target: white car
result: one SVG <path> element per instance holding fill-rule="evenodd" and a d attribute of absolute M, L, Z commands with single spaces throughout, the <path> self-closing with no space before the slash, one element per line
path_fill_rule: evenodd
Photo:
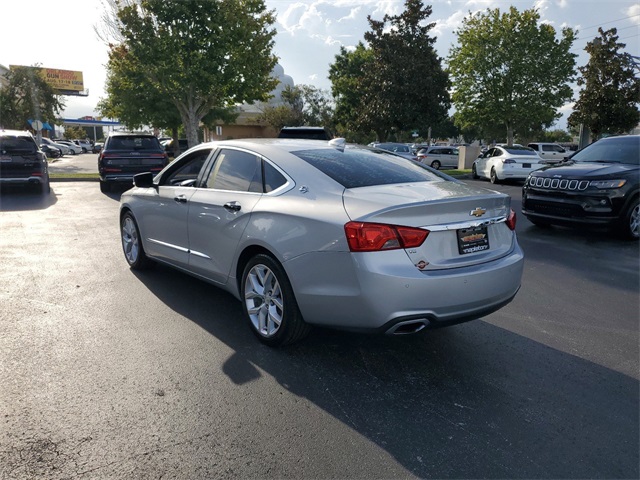
<path fill-rule="evenodd" d="M 418 161 L 435 169 L 440 169 L 441 167 L 452 168 L 457 168 L 459 163 L 459 152 L 458 148 L 450 146 L 433 146 L 421 149 L 417 153 Z"/>
<path fill-rule="evenodd" d="M 68 147 L 70 151 L 70 153 L 74 155 L 78 154 L 83 153 L 83 151 L 82 147 L 70 141 L 64 140 L 58 140 L 57 143 L 59 143 Z"/>
<path fill-rule="evenodd" d="M 528 146 L 536 151 L 541 158 L 547 160 L 547 163 L 559 163 L 563 161 L 565 157 L 569 156 L 573 152 L 567 152 L 567 150 L 561 146 L 555 143 L 549 143 L 537 142 L 535 143 L 529 143 Z"/>
<path fill-rule="evenodd" d="M 513 179 L 522 180 L 526 179 L 531 172 L 543 167 L 547 163 L 532 149 L 527 147 L 515 146 L 496 146 L 489 149 L 474 161 L 472 168 L 472 174 L 473 178 L 487 178 L 493 183 L 498 183 L 503 180 L 509 180 Z"/>
<path fill-rule="evenodd" d="M 92 146 L 90 142 L 86 140 L 80 140 L 82 139 L 78 140 L 73 140 L 73 144 L 74 143 L 82 148 L 82 153 L 92 152 Z"/>
<path fill-rule="evenodd" d="M 72 151 L 71 150 L 68 145 L 66 145 L 55 142 L 48 138 L 44 137 L 42 137 L 42 143 L 46 144 L 53 147 L 57 148 L 61 150 L 62 155 L 66 155 L 70 153 Z"/>

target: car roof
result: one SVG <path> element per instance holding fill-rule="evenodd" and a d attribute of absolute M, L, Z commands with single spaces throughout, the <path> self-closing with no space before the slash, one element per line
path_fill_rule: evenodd
<path fill-rule="evenodd" d="M 153 134 L 149 133 L 145 133 L 125 132 L 110 132 L 109 135 L 114 137 L 117 136 L 138 136 L 151 137 L 158 138 L 153 135 Z"/>
<path fill-rule="evenodd" d="M 23 130 L 2 129 L 0 129 L 0 134 L 3 134 L 17 136 L 28 136 L 33 137 L 33 136 L 29 131 Z"/>

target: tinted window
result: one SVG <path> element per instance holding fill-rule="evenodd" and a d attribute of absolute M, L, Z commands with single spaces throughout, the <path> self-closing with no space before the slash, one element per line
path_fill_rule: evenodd
<path fill-rule="evenodd" d="M 209 177 L 206 182 L 206 187 L 215 189 L 248 192 L 258 192 L 262 193 L 261 162 L 260 158 L 253 154 L 246 152 L 228 149 L 223 149 L 218 156 L 213 169 Z"/>
<path fill-rule="evenodd" d="M 7 154 L 35 154 L 38 150 L 37 145 L 33 138 L 28 136 L 22 136 L 2 135 L 0 138 L 0 153 Z"/>
<path fill-rule="evenodd" d="M 343 151 L 335 149 L 319 149 L 291 152 L 310 164 L 346 188 L 353 188 L 377 185 L 431 181 L 440 179 L 416 162 L 383 152 L 361 148 L 348 148 Z"/>
<path fill-rule="evenodd" d="M 187 158 L 183 159 L 174 171 L 170 173 L 162 183 L 166 185 L 176 185 L 188 180 L 197 180 L 198 175 L 210 153 L 212 149 L 204 149 L 189 154 Z"/>
<path fill-rule="evenodd" d="M 282 186 L 287 183 L 287 179 L 270 164 L 267 162 L 263 162 L 264 168 L 264 176 L 265 192 L 270 192 Z"/>
<path fill-rule="evenodd" d="M 537 154 L 535 151 L 530 148 L 526 147 L 510 146 L 512 147 L 505 147 L 505 149 L 508 153 L 516 155 L 529 155 L 536 156 Z"/>
<path fill-rule="evenodd" d="M 156 137 L 126 136 L 118 136 L 116 137 L 111 137 L 108 142 L 107 148 L 115 150 L 159 150 L 160 146 Z"/>
<path fill-rule="evenodd" d="M 277 137 L 282 138 L 307 139 L 322 140 L 330 140 L 330 136 L 324 129 L 320 128 L 283 128 Z"/>
<path fill-rule="evenodd" d="M 640 164 L 640 136 L 628 136 L 626 137 L 611 137 L 600 140 L 586 147 L 572 156 L 571 160 L 582 162 L 622 163 L 636 165 Z"/>

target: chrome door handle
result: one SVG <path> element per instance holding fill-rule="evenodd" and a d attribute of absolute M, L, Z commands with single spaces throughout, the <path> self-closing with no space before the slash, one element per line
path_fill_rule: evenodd
<path fill-rule="evenodd" d="M 233 202 L 228 202 L 224 204 L 224 208 L 231 211 L 240 211 L 241 209 L 241 204 L 235 201 L 231 201 Z"/>
<path fill-rule="evenodd" d="M 185 195 L 179 195 L 175 197 L 174 196 L 174 201 L 176 201 L 178 203 L 187 203 L 187 199 Z"/>

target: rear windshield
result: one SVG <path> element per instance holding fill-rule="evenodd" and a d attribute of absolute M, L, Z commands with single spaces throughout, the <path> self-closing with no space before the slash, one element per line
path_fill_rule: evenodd
<path fill-rule="evenodd" d="M 343 186 L 348 189 L 369 186 L 433 181 L 442 179 L 417 162 L 390 154 L 382 150 L 368 149 L 357 147 L 348 147 L 343 151 L 332 148 L 297 151 L 292 153 L 316 168 Z"/>
<path fill-rule="evenodd" d="M 0 153 L 7 154 L 34 154 L 39 150 L 33 138 L 25 136 L 0 135 Z"/>
<path fill-rule="evenodd" d="M 147 137 L 135 136 L 119 136 L 110 138 L 107 145 L 109 149 L 114 150 L 160 150 L 161 148 L 157 137 L 151 136 Z"/>
<path fill-rule="evenodd" d="M 593 143 L 581 150 L 575 153 L 570 159 L 578 162 L 616 163 L 640 165 L 640 136 L 628 136 L 626 137 L 615 137 L 605 138 Z"/>
<path fill-rule="evenodd" d="M 530 155 L 537 156 L 537 152 L 536 152 L 532 149 L 528 147 L 518 146 L 510 146 L 508 147 L 502 147 L 509 153 L 519 155 Z"/>

